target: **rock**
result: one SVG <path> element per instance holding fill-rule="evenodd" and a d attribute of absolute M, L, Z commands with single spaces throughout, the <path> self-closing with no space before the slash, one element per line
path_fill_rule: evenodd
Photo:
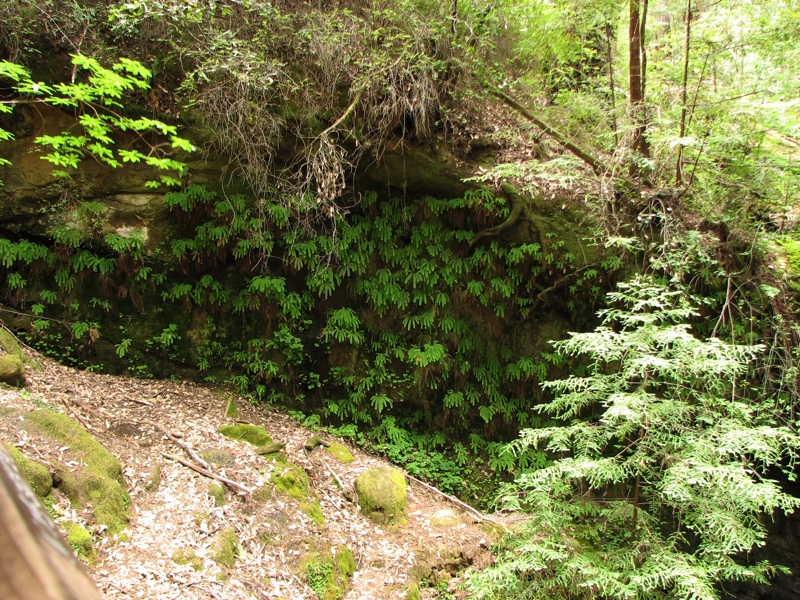
<path fill-rule="evenodd" d="M 225 505 L 225 489 L 221 484 L 217 483 L 210 483 L 208 487 L 208 492 L 209 496 L 213 498 L 215 503 L 215 506 L 219 507 Z"/>
<path fill-rule="evenodd" d="M 42 464 L 27 458 L 16 447 L 6 444 L 5 446 L 23 477 L 29 484 L 33 490 L 40 498 L 44 498 L 50 494 L 53 484 L 53 480 L 49 468 Z"/>
<path fill-rule="evenodd" d="M 67 543 L 79 557 L 90 563 L 93 562 L 94 554 L 93 540 L 91 535 L 85 528 L 78 524 L 70 521 L 65 529 L 67 533 Z"/>
<path fill-rule="evenodd" d="M 3 327 L 0 325 L 0 349 L 9 354 L 16 356 L 21 360 L 24 361 L 25 357 L 19 342 L 16 337 Z"/>
<path fill-rule="evenodd" d="M 179 565 L 185 565 L 189 564 L 196 571 L 201 571 L 203 567 L 202 559 L 196 555 L 193 549 L 189 547 L 185 548 L 180 548 L 172 554 L 171 559 L 173 562 Z"/>
<path fill-rule="evenodd" d="M 18 356 L 11 354 L 6 354 L 0 357 L 0 382 L 9 384 L 15 386 L 21 386 L 25 384 L 24 363 Z"/>
<path fill-rule="evenodd" d="M 355 459 L 351 452 L 342 444 L 336 442 L 332 442 L 326 449 L 326 451 L 335 457 L 339 462 L 344 463 L 352 463 Z"/>
<path fill-rule="evenodd" d="M 272 443 L 272 439 L 266 430 L 262 427 L 245 423 L 238 423 L 234 424 L 221 426 L 218 433 L 235 440 L 245 441 L 255 446 L 263 446 Z"/>
<path fill-rule="evenodd" d="M 233 453 L 218 449 L 210 449 L 200 453 L 200 455 L 206 462 L 223 467 L 233 467 L 236 461 L 236 457 Z"/>
<path fill-rule="evenodd" d="M 406 480 L 402 473 L 396 469 L 386 467 L 378 469 L 371 469 L 364 472 L 355 480 L 355 487 L 362 513 L 379 524 L 392 525 L 405 525 L 406 505 L 407 505 Z"/>
<path fill-rule="evenodd" d="M 234 529 L 227 528 L 221 531 L 213 545 L 211 558 L 218 564 L 226 568 L 232 568 L 239 553 L 239 542 L 238 537 Z"/>
<path fill-rule="evenodd" d="M 73 504 L 91 505 L 92 513 L 98 524 L 105 525 L 112 534 L 122 529 L 128 522 L 127 510 L 130 500 L 125 489 L 121 466 L 118 460 L 77 423 L 65 415 L 46 409 L 39 409 L 27 413 L 24 418 L 25 427 L 31 431 L 54 440 L 67 448 L 64 459 L 74 461 L 75 466 L 63 466 L 55 469 L 54 482 Z"/>
<path fill-rule="evenodd" d="M 461 520 L 452 510 L 446 509 L 442 509 L 430 516 L 429 521 L 432 526 L 443 528 L 454 527 L 461 524 Z"/>

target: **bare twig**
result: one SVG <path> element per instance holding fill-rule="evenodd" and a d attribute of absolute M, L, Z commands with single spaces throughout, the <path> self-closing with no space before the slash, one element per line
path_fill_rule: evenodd
<path fill-rule="evenodd" d="M 238 483 L 224 477 L 215 474 L 195 464 L 185 460 L 177 456 L 162 452 L 161 455 L 168 459 L 175 461 L 209 478 L 219 481 L 227 486 L 239 495 L 250 495 L 252 490 Z"/>
<path fill-rule="evenodd" d="M 504 524 L 481 513 L 481 512 L 457 498 L 445 493 L 421 480 L 406 473 L 406 477 L 415 482 L 421 485 L 427 489 L 445 498 L 451 502 L 462 508 L 481 521 L 488 521 L 505 527 Z"/>
<path fill-rule="evenodd" d="M 183 449 L 189 456 L 193 460 L 207 470 L 210 470 L 210 465 L 203 459 L 193 451 L 189 445 L 181 441 L 159 424 L 151 421 L 150 424 L 163 433 L 171 441 Z"/>

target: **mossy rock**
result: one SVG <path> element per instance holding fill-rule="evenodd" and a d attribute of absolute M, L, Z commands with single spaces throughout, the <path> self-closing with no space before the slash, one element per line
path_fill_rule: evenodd
<path fill-rule="evenodd" d="M 303 501 L 309 498 L 310 481 L 304 470 L 299 465 L 292 463 L 278 463 L 270 478 L 270 482 L 274 484 L 276 492 L 286 495 L 299 501 Z"/>
<path fill-rule="evenodd" d="M 429 521 L 432 526 L 440 528 L 448 528 L 455 527 L 461 524 L 462 522 L 459 516 L 449 509 L 442 509 L 430 516 Z"/>
<path fill-rule="evenodd" d="M 189 548 L 181 548 L 172 553 L 171 560 L 178 565 L 191 565 L 194 570 L 199 571 L 203 570 L 203 563 L 201 558 L 196 555 L 193 549 Z"/>
<path fill-rule="evenodd" d="M 307 584 L 317 595 L 320 600 L 340 600 L 349 586 L 349 581 L 356 569 L 356 561 L 352 552 L 347 546 L 340 546 L 335 553 L 327 551 L 315 551 L 305 557 L 300 564 L 301 572 Z"/>
<path fill-rule="evenodd" d="M 198 453 L 206 462 L 223 467 L 233 467 L 236 461 L 236 457 L 233 453 L 218 449 L 212 449 Z"/>
<path fill-rule="evenodd" d="M 221 484 L 217 483 L 210 483 L 208 487 L 208 492 L 209 496 L 213 498 L 215 503 L 216 507 L 224 506 L 226 501 L 225 494 L 225 489 Z"/>
<path fill-rule="evenodd" d="M 234 529 L 230 528 L 226 528 L 221 531 L 214 542 L 211 558 L 218 564 L 226 568 L 232 568 L 239 553 L 239 542 L 238 537 Z"/>
<path fill-rule="evenodd" d="M 272 439 L 266 430 L 262 427 L 254 425 L 242 423 L 224 425 L 219 429 L 219 433 L 237 441 L 245 441 L 255 446 L 263 446 L 272 443 Z"/>
<path fill-rule="evenodd" d="M 346 546 L 342 546 L 338 548 L 334 558 L 337 569 L 343 576 L 349 579 L 355 573 L 357 566 L 356 560 L 351 550 Z"/>
<path fill-rule="evenodd" d="M 318 527 L 324 527 L 326 522 L 320 503 L 316 500 L 308 502 L 300 502 L 300 508 L 304 514 L 311 518 Z"/>
<path fill-rule="evenodd" d="M 405 524 L 407 503 L 406 480 L 402 473 L 396 469 L 390 468 L 368 469 L 355 480 L 355 487 L 362 513 L 376 523 L 392 526 Z"/>
<path fill-rule="evenodd" d="M 273 487 L 267 484 L 255 489 L 252 494 L 252 500 L 259 502 L 267 502 L 271 500 L 273 496 Z"/>
<path fill-rule="evenodd" d="M 117 532 L 128 522 L 127 509 L 130 501 L 125 489 L 121 466 L 118 460 L 77 423 L 65 415 L 49 410 L 41 409 L 28 412 L 24 418 L 26 426 L 29 430 L 56 441 L 69 449 L 69 453 L 75 456 L 81 466 L 68 469 L 64 467 L 55 470 L 58 486 L 74 504 L 91 504 L 93 508 L 93 515 L 98 524 L 105 525 L 112 534 Z"/>
<path fill-rule="evenodd" d="M 355 459 L 351 452 L 342 444 L 337 442 L 332 442 L 325 450 L 336 458 L 340 463 L 352 463 Z"/>
<path fill-rule="evenodd" d="M 69 522 L 65 530 L 67 534 L 66 540 L 67 544 L 71 547 L 77 556 L 89 563 L 93 561 L 95 556 L 92 536 L 86 529 L 77 523 Z"/>
<path fill-rule="evenodd" d="M 27 458 L 15 446 L 4 444 L 23 477 L 29 484 L 35 493 L 41 498 L 43 498 L 49 495 L 53 486 L 53 480 L 50 471 L 48 467 L 40 463 Z"/>
<path fill-rule="evenodd" d="M 0 355 L 0 383 L 5 383 L 14 386 L 23 386 L 25 382 L 24 362 L 19 357 L 12 354 Z"/>
<path fill-rule="evenodd" d="M 1 349 L 8 354 L 13 355 L 17 357 L 24 362 L 25 356 L 17 338 L 3 327 L 0 327 L 0 349 Z"/>

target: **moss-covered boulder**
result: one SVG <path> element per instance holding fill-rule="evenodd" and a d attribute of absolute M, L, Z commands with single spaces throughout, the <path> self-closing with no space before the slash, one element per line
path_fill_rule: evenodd
<path fill-rule="evenodd" d="M 211 498 L 213 498 L 216 507 L 224 506 L 226 501 L 225 490 L 221 484 L 211 482 L 208 487 L 208 493 Z"/>
<path fill-rule="evenodd" d="M 387 525 L 402 525 L 406 523 L 406 509 L 407 505 L 406 480 L 402 473 L 396 469 L 390 468 L 368 469 L 355 480 L 355 487 L 358 498 L 358 502 L 363 514 L 377 523 Z"/>
<path fill-rule="evenodd" d="M 73 550 L 78 557 L 89 563 L 93 561 L 95 556 L 92 536 L 86 529 L 77 523 L 69 522 L 64 530 L 67 534 L 66 539 L 67 543 Z"/>
<path fill-rule="evenodd" d="M 342 444 L 337 442 L 332 442 L 325 450 L 332 455 L 339 461 L 343 463 L 352 463 L 355 459 L 351 452 Z"/>
<path fill-rule="evenodd" d="M 238 537 L 234 529 L 230 528 L 226 528 L 221 531 L 217 537 L 213 545 L 211 557 L 216 563 L 225 568 L 232 568 L 239 553 L 239 542 Z"/>
<path fill-rule="evenodd" d="M 201 558 L 197 556 L 193 549 L 189 547 L 181 548 L 172 553 L 171 559 L 175 564 L 182 565 L 190 565 L 194 570 L 199 571 L 203 569 L 203 562 Z"/>
<path fill-rule="evenodd" d="M 29 484 L 35 493 L 41 498 L 43 498 L 49 495 L 53 486 L 53 480 L 49 468 L 42 464 L 27 458 L 16 447 L 6 444 L 4 444 L 23 477 Z"/>
<path fill-rule="evenodd" d="M 0 326 L 0 348 L 6 353 L 17 357 L 24 362 L 25 356 L 21 346 L 17 338 L 4 328 L 5 327 Z"/>
<path fill-rule="evenodd" d="M 57 468 L 55 473 L 58 486 L 74 504 L 91 504 L 94 518 L 101 525 L 105 525 L 111 533 L 116 533 L 128 522 L 127 511 L 129 500 L 124 484 L 121 465 L 118 460 L 77 423 L 65 415 L 50 410 L 42 409 L 28 412 L 24 418 L 26 428 L 30 431 L 56 441 L 61 445 L 67 447 L 67 453 L 76 459 L 79 466 L 68 468 L 64 466 Z"/>
<path fill-rule="evenodd" d="M 219 433 L 237 441 L 245 441 L 255 446 L 264 446 L 272 443 L 272 439 L 266 430 L 262 427 L 250 424 L 242 423 L 224 425 L 219 429 Z"/>
<path fill-rule="evenodd" d="M 275 487 L 276 492 L 293 498 L 299 501 L 306 500 L 309 496 L 310 483 L 307 475 L 303 469 L 299 465 L 292 463 L 279 463 L 271 474 L 270 481 Z"/>
<path fill-rule="evenodd" d="M 298 501 L 301 511 L 309 517 L 317 526 L 322 527 L 325 523 L 325 518 L 318 500 L 311 494 L 309 477 L 300 465 L 286 461 L 284 454 L 277 454 L 276 465 L 271 475 L 270 480 L 278 494 L 288 496 Z"/>
<path fill-rule="evenodd" d="M 22 386 L 25 382 L 24 364 L 21 358 L 13 354 L 5 354 L 0 357 L 0 383 L 4 383 L 15 386 Z"/>
<path fill-rule="evenodd" d="M 200 455 L 206 462 L 222 467 L 234 467 L 236 460 L 236 456 L 232 453 L 224 450 L 216 449 L 211 449 L 199 453 Z"/>

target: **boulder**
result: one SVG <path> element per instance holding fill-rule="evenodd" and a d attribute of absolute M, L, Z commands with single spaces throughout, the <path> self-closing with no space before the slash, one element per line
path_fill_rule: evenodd
<path fill-rule="evenodd" d="M 0 357 L 0 382 L 16 386 L 22 386 L 25 382 L 24 363 L 18 356 L 11 354 L 6 354 Z"/>
<path fill-rule="evenodd" d="M 391 468 L 368 469 L 355 480 L 355 487 L 358 498 L 358 502 L 363 514 L 377 523 L 390 526 L 406 524 L 406 509 L 407 505 L 406 482 L 405 477 L 399 470 Z"/>

